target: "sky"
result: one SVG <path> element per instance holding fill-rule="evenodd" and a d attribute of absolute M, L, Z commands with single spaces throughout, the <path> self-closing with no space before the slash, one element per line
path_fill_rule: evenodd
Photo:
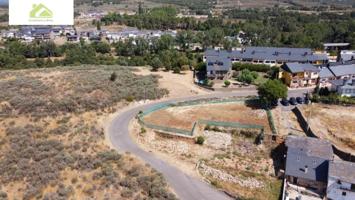
<path fill-rule="evenodd" d="M 8 0 L 0 0 L 0 5 L 8 5 Z"/>

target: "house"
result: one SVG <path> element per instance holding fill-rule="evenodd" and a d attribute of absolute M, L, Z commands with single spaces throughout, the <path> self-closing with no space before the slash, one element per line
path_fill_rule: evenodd
<path fill-rule="evenodd" d="M 340 52 L 340 60 L 343 62 L 354 60 L 355 60 L 355 50 L 344 50 Z"/>
<path fill-rule="evenodd" d="M 210 56 L 212 57 L 208 57 L 206 62 L 207 68 L 207 77 L 211 79 L 224 79 L 227 75 L 232 69 L 232 63 L 230 59 L 226 57 L 222 57 Z"/>
<path fill-rule="evenodd" d="M 321 88 L 326 87 L 330 90 L 336 88 L 332 88 L 332 84 L 331 81 L 336 80 L 344 80 L 355 79 L 355 64 L 337 64 L 337 65 L 325 67 L 322 68 L 319 75 L 319 87 Z"/>
<path fill-rule="evenodd" d="M 39 28 L 34 28 L 31 33 L 33 38 L 40 40 L 47 40 L 51 39 L 51 37 L 52 29 L 49 27 L 37 27 Z"/>
<path fill-rule="evenodd" d="M 324 43 L 323 46 L 324 46 L 324 50 L 329 51 L 327 52 L 332 51 L 338 51 L 348 49 L 350 47 L 350 43 Z"/>
<path fill-rule="evenodd" d="M 307 63 L 303 64 L 299 63 L 287 63 L 281 66 L 280 78 L 284 80 L 285 84 L 292 88 L 305 87 L 316 86 L 319 78 L 319 74 L 321 70 L 311 64 Z"/>
<path fill-rule="evenodd" d="M 266 47 L 248 47 L 238 50 L 231 51 L 219 50 L 206 50 L 204 58 L 205 59 L 209 56 L 219 56 L 228 57 L 233 62 L 260 64 L 265 64 L 271 66 L 280 66 L 285 63 L 289 62 L 310 63 L 316 65 L 320 65 L 328 63 L 328 58 L 326 54 L 318 54 L 314 53 L 311 49 L 303 48 L 288 48 Z"/>
<path fill-rule="evenodd" d="M 67 37 L 67 41 L 70 42 L 78 42 L 79 41 L 79 37 L 76 35 L 67 35 L 69 36 L 65 36 Z"/>
<path fill-rule="evenodd" d="M 327 198 L 330 200 L 354 200 L 355 198 L 355 163 L 348 162 L 344 161 L 334 161 L 329 163 L 328 179 L 327 192 Z"/>
<path fill-rule="evenodd" d="M 286 198 L 291 199 L 299 198 L 299 196 L 306 196 L 316 197 L 322 199 L 326 193 L 329 163 L 333 158 L 333 152 L 331 143 L 315 138 L 295 136 L 288 136 L 285 143 L 287 148 L 285 178 L 285 194 Z"/>
<path fill-rule="evenodd" d="M 331 85 L 332 85 L 330 91 L 336 91 L 339 95 L 344 96 L 351 97 L 355 97 L 355 79 L 348 79 L 350 80 L 344 79 L 337 79 L 339 80 L 334 80 L 330 81 Z"/>

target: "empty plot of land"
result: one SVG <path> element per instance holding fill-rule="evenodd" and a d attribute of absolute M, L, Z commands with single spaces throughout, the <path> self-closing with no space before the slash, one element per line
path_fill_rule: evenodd
<path fill-rule="evenodd" d="M 307 118 L 309 117 L 310 124 L 313 130 L 319 137 L 327 139 L 339 147 L 350 152 L 355 153 L 355 107 L 349 107 L 329 105 L 319 104 L 315 104 L 311 106 L 303 108 L 303 111 Z"/>
<path fill-rule="evenodd" d="M 151 123 L 158 125 L 188 130 L 192 129 L 194 123 L 199 120 L 207 120 L 229 122 L 235 122 L 243 124 L 259 125 L 264 126 L 266 132 L 270 133 L 271 131 L 268 122 L 267 115 L 265 111 L 260 109 L 254 109 L 245 105 L 244 102 L 234 102 L 236 103 L 213 104 L 206 104 L 194 106 L 176 107 L 171 107 L 167 109 L 157 111 L 145 117 L 146 122 Z"/>

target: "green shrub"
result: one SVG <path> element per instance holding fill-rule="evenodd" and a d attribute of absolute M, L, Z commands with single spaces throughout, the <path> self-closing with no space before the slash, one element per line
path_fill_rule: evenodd
<path fill-rule="evenodd" d="M 179 67 L 175 67 L 174 69 L 173 67 L 173 73 L 178 74 L 180 74 L 181 70 Z"/>
<path fill-rule="evenodd" d="M 225 80 L 224 83 L 225 86 L 228 87 L 232 84 L 231 83 L 229 80 Z"/>
<path fill-rule="evenodd" d="M 312 96 L 312 102 L 318 103 L 318 102 L 327 104 L 344 105 L 342 104 L 349 105 L 355 105 L 355 98 L 349 97 L 343 97 L 337 94 L 333 93 L 329 94 L 331 95 L 323 96 L 321 96 L 316 94 Z"/>
<path fill-rule="evenodd" d="M 143 127 L 141 127 L 140 134 L 142 134 L 146 133 L 146 129 Z"/>
<path fill-rule="evenodd" d="M 196 139 L 196 144 L 203 145 L 205 141 L 205 138 L 202 136 L 198 136 Z"/>
<path fill-rule="evenodd" d="M 241 73 L 238 77 L 238 81 L 245 83 L 251 84 L 253 82 L 258 78 L 258 74 L 256 72 L 248 70 L 249 69 L 243 69 Z"/>
<path fill-rule="evenodd" d="M 236 71 L 241 71 L 245 69 L 247 69 L 251 71 L 262 72 L 266 73 L 267 72 L 270 70 L 270 66 L 262 64 L 257 64 L 241 63 L 234 63 L 232 69 Z"/>

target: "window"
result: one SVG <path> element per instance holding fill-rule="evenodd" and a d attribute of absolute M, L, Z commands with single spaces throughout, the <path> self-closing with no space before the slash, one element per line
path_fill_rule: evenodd
<path fill-rule="evenodd" d="M 342 192 L 342 196 L 346 196 L 346 192 Z"/>
<path fill-rule="evenodd" d="M 351 190 L 354 191 L 355 191 L 355 184 L 351 184 Z"/>
<path fill-rule="evenodd" d="M 341 181 L 339 180 L 338 179 L 337 184 L 341 185 Z"/>

